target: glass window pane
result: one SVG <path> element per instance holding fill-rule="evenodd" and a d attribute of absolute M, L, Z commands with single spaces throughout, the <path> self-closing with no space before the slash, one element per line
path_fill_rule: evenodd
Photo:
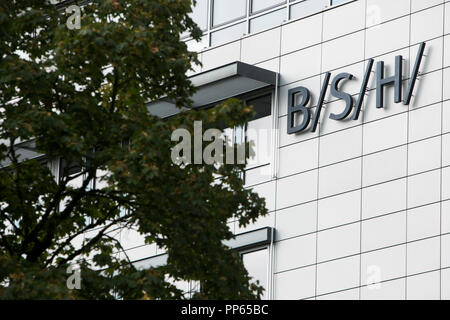
<path fill-rule="evenodd" d="M 264 249 L 262 250 L 256 251 L 248 253 L 242 255 L 243 262 L 248 272 L 250 277 L 252 277 L 253 282 L 259 281 L 259 285 L 265 288 L 264 292 L 261 299 L 267 299 L 267 284 L 268 262 L 268 249 Z"/>
<path fill-rule="evenodd" d="M 211 36 L 211 44 L 212 46 L 224 43 L 230 41 L 238 39 L 243 36 L 246 32 L 246 24 L 247 23 L 244 22 L 237 24 L 218 31 L 212 33 Z"/>
<path fill-rule="evenodd" d="M 247 105 L 252 106 L 256 114 L 252 120 L 254 120 L 271 115 L 271 94 L 253 99 L 247 100 L 246 103 Z"/>
<path fill-rule="evenodd" d="M 241 144 L 245 142 L 244 139 L 244 127 L 242 126 L 240 126 L 235 128 L 235 140 L 234 140 L 236 144 Z"/>
<path fill-rule="evenodd" d="M 331 3 L 331 5 L 335 5 L 343 3 L 349 1 L 347 0 L 332 0 Z"/>
<path fill-rule="evenodd" d="M 253 147 L 254 156 L 248 159 L 246 169 L 254 168 L 254 167 L 270 163 L 271 162 L 272 154 L 271 148 L 272 142 L 272 116 L 267 116 L 253 121 L 249 121 L 247 127 L 246 138 L 248 142 L 253 142 Z"/>
<path fill-rule="evenodd" d="M 256 155 L 248 160 L 247 168 L 251 168 L 272 162 L 271 161 L 271 148 L 272 130 L 271 132 L 272 124 L 271 110 L 272 108 L 272 95 L 267 95 L 246 101 L 246 105 L 252 105 L 256 115 L 248 122 L 247 129 L 247 140 L 254 142 L 253 150 Z"/>
<path fill-rule="evenodd" d="M 291 6 L 290 9 L 290 19 L 294 19 L 304 17 L 321 11 L 326 7 L 329 2 L 329 0 L 307 0 L 309 1 L 304 1 Z"/>
<path fill-rule="evenodd" d="M 223 24 L 245 16 L 246 14 L 246 0 L 214 0 L 213 7 L 213 26 L 215 26 Z"/>
<path fill-rule="evenodd" d="M 252 0 L 251 12 L 253 13 L 256 12 L 272 7 L 285 2 L 284 0 Z"/>
<path fill-rule="evenodd" d="M 286 11 L 285 9 L 281 9 L 268 14 L 263 15 L 253 19 L 250 22 L 250 32 L 253 33 L 279 25 L 286 19 Z"/>
<path fill-rule="evenodd" d="M 189 15 L 203 32 L 207 29 L 208 7 L 208 0 L 197 0 L 196 4 L 192 9 L 192 11 Z M 186 38 L 190 36 L 190 32 L 186 31 L 181 34 L 180 38 Z"/>
<path fill-rule="evenodd" d="M 193 11 L 190 16 L 197 24 L 202 30 L 206 30 L 207 29 L 207 25 L 208 5 L 208 0 L 197 0 L 195 7 L 194 6 Z"/>
<path fill-rule="evenodd" d="M 61 177 L 66 176 L 70 176 L 81 172 L 82 170 L 81 163 L 77 162 L 68 162 L 66 159 L 62 158 L 61 157 L 60 163 L 61 173 Z"/>

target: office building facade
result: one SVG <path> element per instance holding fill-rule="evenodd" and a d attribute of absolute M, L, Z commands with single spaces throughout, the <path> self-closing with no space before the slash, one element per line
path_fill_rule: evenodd
<path fill-rule="evenodd" d="M 267 227 L 274 232 L 267 242 L 244 251 L 243 258 L 248 270 L 266 286 L 265 299 L 450 299 L 450 1 L 433 0 L 279 1 L 217 1 L 199 1 L 193 16 L 205 32 L 201 42 L 186 40 L 192 51 L 197 49 L 202 64 L 191 74 L 194 80 L 225 69 L 237 61 L 261 71 L 261 76 L 246 80 L 250 71 L 233 74 L 243 78 L 238 90 L 209 87 L 203 90 L 221 95 L 242 97 L 247 100 L 261 99 L 253 105 L 270 105 L 270 113 L 250 122 L 246 129 L 271 130 L 266 136 L 259 133 L 258 153 L 265 154 L 245 173 L 246 185 L 265 197 L 270 214 L 253 225 L 242 228 L 230 220 L 230 229 L 242 236 Z M 276 78 L 264 77 L 261 70 L 274 72 Z M 251 90 L 250 82 L 255 79 L 268 85 L 257 85 Z M 308 108 L 309 122 L 303 122 L 306 112 L 297 106 Z M 310 96 L 306 104 L 306 93 L 301 88 L 308 89 Z M 354 117 L 359 104 L 360 112 Z"/>
<path fill-rule="evenodd" d="M 244 177 L 246 185 L 265 198 L 269 214 L 243 229 L 232 219 L 228 224 L 237 237 L 227 244 L 240 251 L 249 273 L 265 287 L 264 299 L 450 299 L 450 0 L 361 0 L 345 1 L 315 0 L 198 0 L 192 16 L 204 32 L 200 42 L 184 37 L 189 49 L 198 52 L 201 63 L 190 74 L 191 80 L 199 89 L 193 99 L 195 107 L 209 106 L 229 97 L 238 97 L 255 106 L 258 115 L 244 128 L 227 129 L 237 143 L 246 137 L 256 140 L 256 159 L 249 164 Z M 116 233 L 131 260 L 139 267 L 155 266 L 166 262 L 164 250 L 144 243 L 143 237 L 131 228 Z M 178 111 L 166 100 L 149 105 L 149 111 L 164 118 Z M 178 283 L 188 293 L 196 289 L 195 283 Z"/>

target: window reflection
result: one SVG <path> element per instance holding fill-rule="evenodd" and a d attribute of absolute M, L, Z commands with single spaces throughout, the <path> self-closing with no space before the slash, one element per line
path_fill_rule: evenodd
<path fill-rule="evenodd" d="M 309 1 L 305 1 L 298 3 L 295 4 L 290 7 L 290 19 L 302 18 L 320 11 L 324 9 L 329 3 L 329 0 L 307 0 Z"/>
<path fill-rule="evenodd" d="M 251 151 L 245 169 L 245 173 L 242 177 L 246 184 L 253 184 L 255 179 L 262 180 L 270 179 L 271 171 L 270 163 L 272 162 L 272 121 L 272 94 L 268 93 L 245 100 L 245 105 L 252 106 L 255 113 L 245 126 L 237 126 L 229 129 L 225 123 L 220 129 L 224 131 L 224 136 L 229 145 L 236 143 L 238 145 L 245 142 L 251 143 Z M 247 178 L 247 172 L 251 172 L 248 180 Z M 246 154 L 250 151 L 247 149 Z"/>
<path fill-rule="evenodd" d="M 208 0 L 197 0 L 196 3 L 195 8 L 194 6 L 193 11 L 190 16 L 199 27 L 200 29 L 205 30 L 207 29 L 208 6 Z"/>
<path fill-rule="evenodd" d="M 261 249 L 263 250 L 254 251 L 242 254 L 242 258 L 244 265 L 248 272 L 250 277 L 252 277 L 252 282 L 255 283 L 259 280 L 259 285 L 265 289 L 263 295 L 260 297 L 263 299 L 268 299 L 267 291 L 268 273 L 268 263 L 269 265 L 268 256 L 268 248 Z"/>
<path fill-rule="evenodd" d="M 283 23 L 285 20 L 302 18 L 319 12 L 331 5 L 336 5 L 350 0 L 239 0 L 198 0 L 190 15 L 193 19 L 205 33 L 206 40 L 202 41 L 202 45 L 192 47 L 199 51 L 204 48 L 203 43 L 207 46 L 214 46 L 219 45 L 236 40 L 249 32 L 252 33 L 257 32 L 274 27 Z M 190 33 L 186 32 L 182 34 L 182 38 L 188 38 Z"/>
<path fill-rule="evenodd" d="M 247 129 L 247 141 L 253 141 L 254 143 L 253 151 L 255 152 L 255 156 L 249 159 L 246 170 L 259 166 L 269 164 L 271 161 L 271 147 L 272 131 L 269 129 L 272 128 L 272 119 L 271 115 L 272 103 L 272 96 L 270 94 L 245 101 L 247 105 L 251 105 L 256 113 L 253 119 L 248 122 Z M 270 174 L 270 171 L 262 170 L 261 175 L 263 171 L 267 174 Z"/>
<path fill-rule="evenodd" d="M 348 1 L 350 0 L 332 0 L 331 3 L 331 5 L 335 5 L 343 3 Z"/>
<path fill-rule="evenodd" d="M 267 9 L 286 2 L 285 0 L 252 0 L 251 3 L 251 12 L 253 13 L 258 12 L 262 10 Z"/>
<path fill-rule="evenodd" d="M 234 20 L 246 16 L 246 0 L 213 0 L 213 26 L 217 26 Z"/>

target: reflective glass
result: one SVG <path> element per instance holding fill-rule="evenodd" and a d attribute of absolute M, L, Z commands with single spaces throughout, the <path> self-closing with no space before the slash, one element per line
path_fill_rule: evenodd
<path fill-rule="evenodd" d="M 192 8 L 192 13 L 188 14 L 194 21 L 202 31 L 203 31 L 207 30 L 208 8 L 208 0 L 197 0 L 197 1 L 196 5 Z M 181 33 L 181 38 L 185 38 L 189 36 L 191 36 L 190 35 L 188 31 Z"/>
<path fill-rule="evenodd" d="M 202 30 L 206 30 L 207 28 L 208 5 L 208 0 L 197 0 L 195 7 L 194 6 L 193 11 L 190 16 L 197 24 Z"/>
<path fill-rule="evenodd" d="M 251 10 L 252 13 L 256 12 L 275 6 L 279 4 L 285 3 L 285 1 L 283 0 L 252 0 L 251 3 L 252 3 Z"/>
<path fill-rule="evenodd" d="M 246 0 L 213 0 L 213 26 L 217 26 L 234 20 L 242 17 L 246 16 Z"/>
<path fill-rule="evenodd" d="M 259 285 L 266 289 L 263 294 L 262 299 L 267 299 L 267 285 L 268 263 L 268 248 L 256 251 L 243 254 L 242 256 L 243 262 L 249 274 L 249 276 L 253 278 L 253 282 L 259 281 Z"/>
<path fill-rule="evenodd" d="M 331 3 L 331 5 L 335 5 L 343 3 L 349 1 L 347 0 L 332 0 Z"/>
<path fill-rule="evenodd" d="M 303 17 L 319 12 L 325 8 L 329 2 L 329 0 L 308 0 L 292 5 L 290 8 L 290 19 L 294 19 Z"/>

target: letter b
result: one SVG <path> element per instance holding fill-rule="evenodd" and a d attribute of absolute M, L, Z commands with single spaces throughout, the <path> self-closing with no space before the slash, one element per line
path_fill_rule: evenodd
<path fill-rule="evenodd" d="M 304 87 L 296 87 L 288 91 L 288 100 L 287 133 L 290 134 L 300 132 L 306 129 L 309 124 L 311 118 L 310 111 L 306 106 L 309 102 L 310 98 L 310 93 L 308 89 Z M 302 113 L 303 117 L 302 123 L 295 127 L 295 121 L 294 117 L 297 112 Z M 295 99 L 296 95 L 301 95 L 302 100 L 299 105 L 295 105 Z"/>

